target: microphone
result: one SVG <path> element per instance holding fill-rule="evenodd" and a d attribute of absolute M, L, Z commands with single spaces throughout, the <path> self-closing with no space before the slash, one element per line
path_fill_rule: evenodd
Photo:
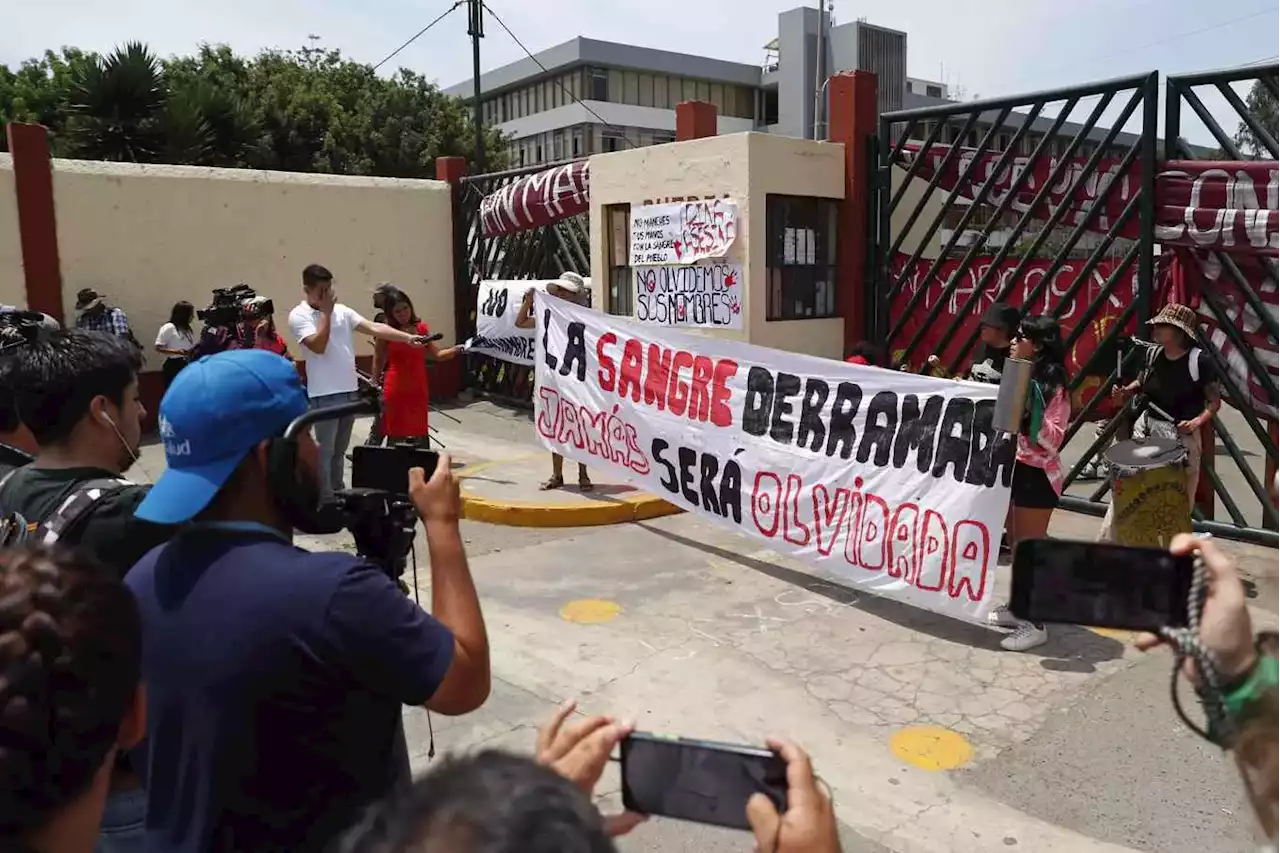
<path fill-rule="evenodd" d="M 443 333 L 435 333 L 424 337 L 424 342 L 429 343 L 443 339 Z"/>

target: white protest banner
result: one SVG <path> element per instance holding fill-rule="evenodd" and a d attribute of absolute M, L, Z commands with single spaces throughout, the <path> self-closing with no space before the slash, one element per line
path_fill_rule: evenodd
<path fill-rule="evenodd" d="M 480 282 L 476 307 L 476 334 L 465 342 L 463 350 L 492 356 L 498 359 L 526 366 L 533 366 L 535 329 L 520 329 L 515 325 L 524 295 L 531 287 L 542 292 L 554 280 L 486 280 Z M 584 277 L 584 284 L 589 294 L 591 279 Z"/>
<path fill-rule="evenodd" d="M 625 480 L 723 527 L 761 540 L 779 552 L 831 572 L 868 591 L 958 618 L 981 621 L 991 608 L 1000 538 L 1008 503 L 1016 447 L 1013 439 L 990 428 L 998 388 L 853 365 L 629 322 L 538 294 L 535 299 L 537 326 L 535 427 L 546 448 Z"/>
<path fill-rule="evenodd" d="M 735 202 L 723 199 L 707 199 L 632 207 L 631 213 L 630 242 L 631 266 L 689 264 L 700 260 L 723 257 L 736 238 L 737 206 Z"/>
<path fill-rule="evenodd" d="M 693 265 L 633 267 L 633 291 L 635 303 L 635 319 L 641 323 L 672 326 L 739 329 L 743 327 L 742 300 L 742 268 L 740 264 L 705 262 Z"/>

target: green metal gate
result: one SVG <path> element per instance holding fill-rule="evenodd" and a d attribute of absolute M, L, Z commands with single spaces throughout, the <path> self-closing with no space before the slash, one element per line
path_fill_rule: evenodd
<path fill-rule="evenodd" d="M 455 307 L 459 341 L 475 334 L 477 297 L 481 280 L 553 279 L 568 271 L 590 276 L 589 220 L 587 214 L 580 214 L 551 224 L 493 237 L 484 237 L 481 228 L 481 201 L 517 179 L 565 164 L 559 163 L 463 177 L 454 218 L 455 238 Z M 464 381 L 466 386 L 508 403 L 531 405 L 532 377 L 530 368 L 479 354 L 468 355 Z"/>
<path fill-rule="evenodd" d="M 883 342 L 895 367 L 952 376 L 964 365 L 979 336 L 978 318 L 988 303 L 1005 300 L 1025 313 L 1052 315 L 1060 321 L 1067 349 L 1073 412 L 1063 459 L 1070 466 L 1063 506 L 1097 515 L 1105 513 L 1106 480 L 1085 483 L 1117 434 L 1124 438 L 1136 412 L 1116 407 L 1109 392 L 1122 379 L 1132 379 L 1146 350 L 1134 342 L 1146 337 L 1160 274 L 1155 237 L 1159 91 L 1157 72 L 1018 96 L 883 113 L 875 146 L 870 247 L 873 286 L 868 289 L 868 340 Z M 1249 514 L 1238 512 L 1220 478 L 1211 480 L 1231 518 L 1230 525 L 1197 519 L 1198 528 L 1275 545 L 1276 511 L 1243 456 L 1228 449 L 1250 486 L 1260 488 L 1261 508 Z M 1268 438 L 1248 404 L 1241 409 L 1257 438 Z M 1171 78 L 1181 91 L 1196 78 Z M 1230 435 L 1219 422 L 1215 427 L 1229 449 Z M 1177 129 L 1175 104 L 1165 118 Z M 1262 445 L 1274 459 L 1274 436 Z"/>

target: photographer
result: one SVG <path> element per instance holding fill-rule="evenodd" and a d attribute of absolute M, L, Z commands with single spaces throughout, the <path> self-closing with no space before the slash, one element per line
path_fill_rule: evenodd
<path fill-rule="evenodd" d="M 253 348 L 267 350 L 283 357 L 292 362 L 292 357 L 283 338 L 279 334 L 275 325 L 273 300 L 262 296 L 256 296 L 244 302 L 244 333 L 242 337 L 253 341 Z"/>
<path fill-rule="evenodd" d="M 262 350 L 240 350 L 201 359 L 181 373 L 162 402 L 168 468 L 136 512 L 142 519 L 185 526 L 171 542 L 147 555 L 125 579 L 138 601 L 144 629 L 144 663 L 149 715 L 146 770 L 149 796 L 147 850 L 321 850 L 368 806 L 409 780 L 409 763 L 400 718 L 403 705 L 418 705 L 448 715 L 465 714 L 484 704 L 490 689 L 489 651 L 485 627 L 459 533 L 460 493 L 445 455 L 428 481 L 420 468 L 408 473 L 408 493 L 426 529 L 434 617 L 417 606 L 385 571 L 347 552 L 310 553 L 292 544 L 293 530 L 315 530 L 322 478 L 317 444 L 305 430 L 295 439 L 283 438 L 288 425 L 309 409 L 306 393 L 290 363 Z"/>
<path fill-rule="evenodd" d="M 307 372 L 307 390 L 312 408 L 320 409 L 350 402 L 358 387 L 355 353 L 354 333 L 358 332 L 382 341 L 397 342 L 423 348 L 429 343 L 425 337 L 406 333 L 380 322 L 371 322 L 337 300 L 332 273 L 321 265 L 311 264 L 302 271 L 304 300 L 292 309 L 289 315 L 289 325 L 292 336 L 298 341 Z M 322 497 L 326 498 L 343 488 L 344 461 L 355 417 L 347 416 L 316 425 L 316 440 L 319 447 Z"/>
<path fill-rule="evenodd" d="M 566 851 L 615 852 L 611 838 L 626 834 L 646 819 L 630 812 L 604 818 L 591 801 L 611 753 L 634 727 L 605 716 L 592 716 L 565 725 L 576 704 L 566 702 L 538 732 L 534 759 L 491 750 L 463 758 L 449 758 L 417 781 L 412 788 L 379 804 L 335 846 L 336 853 L 410 853 L 445 849 L 452 853 L 562 853 Z M 830 797 L 815 775 L 808 755 L 794 743 L 772 738 L 767 745 L 787 762 L 787 808 L 781 816 L 764 794 L 753 795 L 746 808 L 757 851 L 764 853 L 839 853 L 841 847 Z"/>

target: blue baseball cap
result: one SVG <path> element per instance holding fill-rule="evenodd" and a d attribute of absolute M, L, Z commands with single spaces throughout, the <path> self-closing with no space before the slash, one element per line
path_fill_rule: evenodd
<path fill-rule="evenodd" d="M 253 349 L 230 351 L 200 358 L 179 372 L 159 405 L 159 429 L 165 450 L 167 468 L 135 511 L 135 517 L 158 524 L 178 524 L 189 520 L 206 508 L 245 456 L 262 441 L 282 434 L 289 423 L 308 410 L 308 397 L 291 362 L 270 351 Z"/>

